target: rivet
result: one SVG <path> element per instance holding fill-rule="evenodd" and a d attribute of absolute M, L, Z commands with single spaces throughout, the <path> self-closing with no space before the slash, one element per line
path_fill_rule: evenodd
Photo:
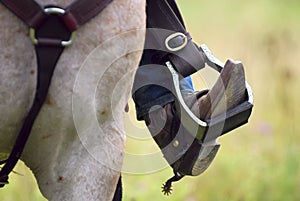
<path fill-rule="evenodd" d="M 175 147 L 178 147 L 179 145 L 179 141 L 177 140 L 176 139 L 173 143 L 174 148 Z"/>

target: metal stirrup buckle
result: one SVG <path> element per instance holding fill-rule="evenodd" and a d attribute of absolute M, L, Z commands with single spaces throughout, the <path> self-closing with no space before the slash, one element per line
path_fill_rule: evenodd
<path fill-rule="evenodd" d="M 165 45 L 168 50 L 172 52 L 175 52 L 180 50 L 184 48 L 187 44 L 188 40 L 186 35 L 180 32 L 176 32 L 168 36 L 165 40 Z"/>
<path fill-rule="evenodd" d="M 59 8 L 55 7 L 49 7 L 44 9 L 45 14 L 49 15 L 51 14 L 55 14 L 63 16 L 66 13 L 64 9 Z M 66 47 L 67 47 L 73 44 L 75 40 L 76 36 L 76 31 L 73 31 L 71 34 L 70 39 L 68 40 L 61 41 L 61 46 Z M 38 40 L 35 35 L 35 29 L 31 27 L 29 31 L 30 38 L 31 40 L 34 45 L 38 45 Z"/>

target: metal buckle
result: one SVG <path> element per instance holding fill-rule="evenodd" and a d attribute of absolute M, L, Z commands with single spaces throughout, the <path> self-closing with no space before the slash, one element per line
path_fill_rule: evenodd
<path fill-rule="evenodd" d="M 174 52 L 178 51 L 184 48 L 187 44 L 188 40 L 186 35 L 180 32 L 175 32 L 177 33 L 174 33 L 168 36 L 165 41 L 165 45 L 166 47 L 169 51 Z M 183 39 L 182 42 L 182 44 L 181 44 L 176 47 L 171 47 L 169 43 L 173 40 L 179 37 Z"/>
<path fill-rule="evenodd" d="M 54 7 L 44 8 L 44 13 L 48 15 L 53 14 L 61 15 L 61 16 L 65 14 L 65 10 L 60 8 Z M 75 40 L 76 36 L 76 31 L 73 31 L 71 34 L 70 39 L 65 41 L 61 41 L 61 46 L 66 47 L 67 47 L 73 44 Z M 35 35 L 35 29 L 31 27 L 29 30 L 29 35 L 31 40 L 34 45 L 38 45 L 38 40 Z"/>

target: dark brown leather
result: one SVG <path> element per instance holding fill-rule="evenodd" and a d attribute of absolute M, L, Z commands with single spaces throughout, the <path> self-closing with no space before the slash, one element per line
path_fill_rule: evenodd
<path fill-rule="evenodd" d="M 167 104 L 163 107 L 149 112 L 149 114 L 144 117 L 145 122 L 153 138 L 158 145 L 162 152 L 165 158 L 175 171 L 184 174 L 189 174 L 190 170 L 186 171 L 182 168 L 182 162 L 188 158 L 188 160 L 192 165 L 192 160 L 195 160 L 195 158 L 191 159 L 191 157 L 197 157 L 201 147 L 199 144 L 198 140 L 183 127 L 180 121 L 180 117 L 178 115 L 178 111 L 176 111 L 176 106 L 175 101 Z M 189 106 L 195 104 L 197 92 L 188 96 L 186 101 Z"/>
<path fill-rule="evenodd" d="M 43 18 L 43 10 L 39 4 L 32 0 L 0 0 L 0 2 L 4 5 L 17 16 L 30 27 L 35 27 L 35 23 L 36 25 L 38 21 L 41 21 L 39 19 Z"/>
<path fill-rule="evenodd" d="M 74 31 L 101 12 L 108 4 L 112 2 L 112 0 L 78 0 L 66 7 L 66 12 L 63 17 L 66 24 L 70 30 L 70 31 Z M 33 0 L 0 0 L 0 2 L 4 5 L 24 22 L 30 27 L 36 28 L 45 18 L 45 14 L 43 8 Z"/>
<path fill-rule="evenodd" d="M 146 9 L 147 15 L 147 31 L 146 36 L 145 47 L 156 50 L 161 50 L 155 52 L 153 56 L 155 57 L 164 58 L 158 60 L 164 60 L 166 59 L 172 63 L 175 69 L 184 77 L 188 76 L 205 67 L 205 59 L 204 55 L 200 52 L 197 46 L 193 43 L 191 35 L 187 32 L 184 26 L 181 14 L 180 13 L 174 0 L 148 0 Z M 171 35 L 178 32 L 184 34 L 187 39 L 187 43 L 185 47 L 179 50 L 173 51 L 169 49 L 164 45 L 167 38 Z"/>

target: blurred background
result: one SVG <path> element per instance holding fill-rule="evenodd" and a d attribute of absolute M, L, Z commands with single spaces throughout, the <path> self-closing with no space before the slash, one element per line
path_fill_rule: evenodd
<path fill-rule="evenodd" d="M 194 41 L 199 45 L 205 43 L 220 60 L 225 61 L 229 58 L 242 61 L 244 65 L 247 79 L 252 88 L 254 95 L 254 108 L 248 124 L 239 128 L 219 139 L 221 146 L 219 153 L 208 170 L 198 177 L 186 177 L 173 185 L 173 194 L 168 197 L 161 194 L 161 186 L 172 174 L 172 170 L 160 160 L 160 168 L 149 170 L 143 169 L 141 161 L 130 159 L 130 155 L 136 154 L 159 153 L 155 143 L 151 138 L 143 123 L 135 120 L 134 104 L 130 100 L 130 112 L 126 115 L 125 122 L 127 134 L 126 155 L 124 163 L 123 185 L 124 189 L 124 201 L 168 200 L 173 201 L 294 201 L 300 200 L 300 125 L 300 109 L 299 105 L 300 69 L 298 65 L 300 57 L 300 0 L 254 0 L 250 1 L 230 0 L 212 0 L 208 1 L 198 0 L 177 0 L 185 20 L 188 31 L 192 34 Z M 45 200 L 40 194 L 35 181 L 29 170 L 20 162 L 16 170 L 25 176 L 11 174 L 11 184 L 0 190 L 0 201 L 41 201 Z M 203 72 L 193 76 L 195 87 L 199 90 L 210 84 L 206 79 L 210 72 Z M 149 160 L 149 164 L 157 162 Z M 135 167 L 137 171 L 133 174 Z"/>

